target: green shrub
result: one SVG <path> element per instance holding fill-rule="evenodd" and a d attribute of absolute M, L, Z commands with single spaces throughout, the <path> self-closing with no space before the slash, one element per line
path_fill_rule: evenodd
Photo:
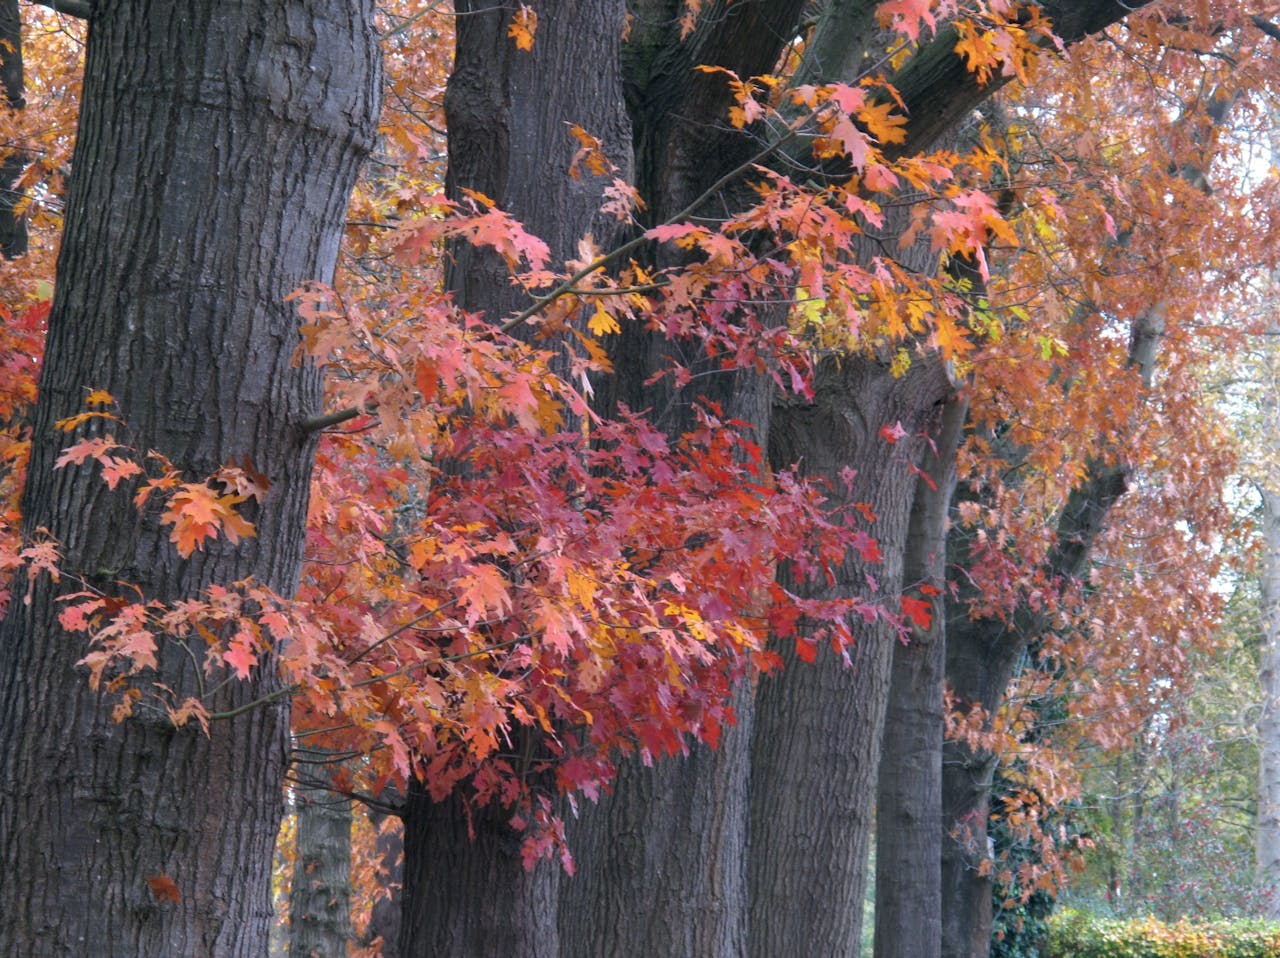
<path fill-rule="evenodd" d="M 1278 958 L 1280 954 L 1280 923 L 1249 919 L 1240 919 L 1200 922 L 1183 919 L 1174 924 L 1163 923 L 1151 917 L 1140 920 L 1105 919 L 1075 910 L 1065 910 L 1050 918 L 1046 958 Z"/>

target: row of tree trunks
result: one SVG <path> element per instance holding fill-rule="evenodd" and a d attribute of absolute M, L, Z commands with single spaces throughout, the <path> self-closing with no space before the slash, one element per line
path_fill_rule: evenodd
<path fill-rule="evenodd" d="M 852 669 L 828 654 L 814 668 L 795 663 L 780 676 L 763 681 L 754 700 L 739 694 L 740 726 L 713 757 L 696 750 L 693 762 L 661 761 L 652 769 L 625 762 L 613 795 L 586 809 L 570 833 L 580 872 L 562 884 L 558 936 L 566 954 L 735 954 L 745 930 L 753 955 L 796 949 L 845 955 L 857 947 L 876 779 L 896 631 L 883 623 L 860 629 Z M 771 420 L 758 383 L 741 374 L 719 374 L 695 391 L 672 394 L 647 382 L 671 348 L 656 335 L 629 327 L 614 350 L 618 374 L 603 385 L 605 405 L 649 410 L 668 431 L 679 434 L 698 398 L 715 398 L 767 442 L 775 466 L 803 461 L 809 473 L 835 479 L 846 466 L 858 471 L 847 501 L 872 503 L 885 560 L 874 569 L 881 598 L 899 593 L 915 486 L 909 467 L 927 465 L 919 439 L 891 448 L 875 434 L 880 425 L 900 420 L 915 437 L 934 429 L 952 387 L 941 364 L 924 360 L 902 381 L 877 361 L 852 359 L 819 375 L 818 400 L 811 407 L 781 405 Z M 689 72 L 697 62 L 724 65 L 743 77 L 769 71 L 795 28 L 802 4 L 711 4 L 688 39 L 677 39 L 677 3 L 654 0 L 630 4 L 630 31 L 621 62 L 634 162 L 629 168 L 657 223 L 684 207 L 756 147 L 720 122 L 729 104 L 722 81 Z M 979 88 L 941 41 L 897 78 L 913 117 L 931 116 L 938 122 L 914 126 L 906 151 L 927 149 L 994 88 Z M 610 76 L 602 88 L 560 76 L 505 86 L 488 100 L 515 114 L 523 103 L 567 109 L 566 118 L 593 114 L 613 97 Z M 824 13 L 823 65 L 809 67 L 808 80 L 821 80 L 830 64 L 855 62 L 868 39 L 869 4 L 832 4 Z M 468 174 L 480 188 L 500 173 L 508 186 L 486 190 L 556 248 L 572 233 L 522 211 L 510 148 L 491 135 L 482 171 Z M 1124 9 L 1101 2 L 1055 6 L 1070 42 L 1119 18 Z M 501 84 L 511 52 L 496 51 L 491 30 L 478 45 L 459 33 L 459 62 L 466 70 L 484 62 L 489 84 Z M 839 576 L 842 594 L 865 594 L 867 569 L 852 557 Z M 749 915 L 732 901 L 739 873 L 728 858 L 746 848 Z M 542 11 L 538 42 L 558 47 L 564 8 Z M 749 781 L 750 831 L 734 818 L 736 790 Z M 557 143 L 534 133 L 531 152 L 552 155 Z M 734 200 L 729 193 L 707 206 L 718 211 Z M 942 538 L 921 554 L 943 555 Z M 712 829 L 691 840 L 688 827 Z M 597 129 L 618 129 L 602 118 Z M 701 916 L 711 927 L 690 927 Z"/>
<path fill-rule="evenodd" d="M 951 501 L 956 481 L 955 453 L 963 433 L 968 410 L 968 398 L 960 392 L 947 399 L 930 449 L 924 454 L 924 475 L 917 479 L 904 560 L 904 588 L 934 607 L 928 629 L 916 622 L 907 640 L 894 644 L 889 703 L 881 748 L 877 794 L 875 948 L 876 958 L 901 958 L 940 953 L 942 922 L 940 910 L 926 906 L 941 901 L 942 796 L 941 791 L 946 623 L 944 612 L 947 581 L 945 545 Z"/>
<path fill-rule="evenodd" d="M 560 927 L 566 955 L 646 956 L 660 954 L 734 958 L 746 954 L 749 918 L 747 908 L 748 788 L 754 705 L 753 689 L 745 685 L 734 693 L 736 725 L 725 729 L 717 751 L 696 744 L 688 757 L 664 758 L 649 768 L 638 755 L 622 760 L 614 789 L 596 806 L 587 806 L 570 834 L 580 870 L 567 886 Z M 623 53 L 622 67 L 635 148 L 635 182 L 648 205 L 648 218 L 656 224 L 687 208 L 724 175 L 749 158 L 760 146 L 722 123 L 732 102 L 722 78 L 693 72 L 696 64 L 716 64 L 745 77 L 771 71 L 793 31 L 801 2 L 716 2 L 706 5 L 692 35 L 680 41 L 677 3 L 667 0 L 631 2 L 632 33 Z M 770 431 L 771 384 L 753 371 L 729 371 L 692 359 L 696 384 L 679 391 L 649 379 L 685 347 L 669 343 L 658 333 L 634 326 L 626 328 L 612 351 L 616 373 L 600 392 L 605 406 L 646 410 L 671 437 L 693 428 L 697 405 L 714 401 L 727 417 L 747 424 L 757 442 L 764 443 Z M 724 215 L 724 197 L 715 196 L 697 213 L 713 217 Z"/>
<path fill-rule="evenodd" d="M 761 681 L 752 751 L 750 887 L 752 897 L 751 954 L 762 957 L 787 952 L 858 955 L 880 750 L 897 629 L 887 619 L 854 623 L 850 665 L 826 649 L 812 666 L 798 662 L 793 649 L 779 648 L 786 664 L 782 672 Z M 874 564 L 850 554 L 829 595 L 860 594 L 874 603 L 901 592 L 904 551 L 915 485 L 912 470 L 923 462 L 924 436 L 932 432 L 951 385 L 941 361 L 923 360 L 897 378 L 887 364 L 870 359 L 847 359 L 818 373 L 814 403 L 778 406 L 770 436 L 770 459 L 776 464 L 802 462 L 808 475 L 824 477 L 847 503 L 866 503 L 876 516 L 874 530 L 884 557 Z M 910 436 L 893 445 L 877 435 L 881 425 L 899 421 Z M 842 473 L 851 465 L 857 472 L 846 486 Z"/>
<path fill-rule="evenodd" d="M 209 738 L 145 711 L 115 724 L 75 667 L 86 648 L 57 625 L 58 595 L 87 586 L 111 593 L 124 581 L 163 601 L 194 597 L 206 586 L 249 578 L 288 595 L 300 566 L 314 440 L 298 424 L 321 407 L 319 373 L 294 362 L 297 322 L 284 296 L 307 280 L 331 278 L 348 194 L 375 132 L 379 80 L 370 1 L 284 0 L 199 5 L 163 0 L 94 3 L 82 111 L 23 512 L 26 536 L 52 535 L 62 546 L 64 581 L 21 583 L 0 634 L 0 870 L 30 879 L 0 889 L 0 954 L 173 954 L 259 955 L 267 949 L 270 846 L 278 825 L 287 741 L 287 707 L 259 708 L 216 726 Z M 739 724 L 716 755 L 623 770 L 616 796 L 578 824 L 586 899 L 548 865 L 528 876 L 501 809 L 470 815 L 460 797 L 434 805 L 416 785 L 407 800 L 403 954 L 556 954 L 560 932 L 626 955 L 619 929 L 652 928 L 644 953 L 714 955 L 783 953 L 852 954 L 856 944 L 896 630 L 881 622 L 860 627 L 850 667 L 830 653 L 738 693 Z M 556 261 L 569 259 L 586 233 L 607 248 L 613 228 L 598 217 L 600 181 L 566 176 L 575 146 L 564 126 L 575 122 L 597 135 L 661 222 L 751 155 L 759 144 L 723 123 L 730 102 L 723 77 L 692 72 L 696 63 L 722 64 L 743 77 L 772 72 L 810 5 L 800 0 L 720 0 L 705 5 L 692 36 L 679 36 L 679 0 L 546 0 L 533 52 L 517 51 L 505 30 L 516 4 L 459 0 L 456 62 L 447 93 L 451 196 L 479 189 L 548 242 Z M 840 593 L 895 598 L 903 587 L 915 481 L 952 386 L 937 358 L 920 358 L 904 378 L 865 355 L 820 369 L 813 403 L 782 402 L 772 425 L 769 392 L 758 375 L 723 373 L 682 394 L 648 386 L 671 346 L 638 330 L 620 338 L 618 372 L 602 402 L 646 410 L 675 435 L 699 399 L 714 398 L 753 428 L 774 462 L 839 482 L 847 466 L 857 474 L 842 494 L 874 509 L 884 561 L 871 568 L 853 556 L 840 571 Z M 141 515 L 88 469 L 52 469 L 68 438 L 52 424 L 81 410 L 87 387 L 106 389 L 118 399 L 132 445 L 162 452 L 195 479 L 245 459 L 272 484 L 253 539 L 234 547 L 221 540 L 180 561 L 155 515 Z M 925 149 L 991 91 L 968 74 L 945 32 L 910 61 L 896 83 L 913 119 L 906 153 Z M 808 79 L 840 79 L 868 43 L 873 3 L 833 1 L 823 10 Z M 463 307 L 497 318 L 520 301 L 494 257 L 458 249 L 447 280 Z M 1108 24 L 1143 3 L 1046 3 L 1067 43 Z M 192 664 L 183 650 L 164 648 L 157 673 L 179 699 L 196 691 Z M 226 711 L 278 689 L 269 662 L 251 682 L 230 684 L 209 707 Z M 601 887 L 626 889 L 598 918 L 557 902 L 601 902 Z M 911 438 L 890 446 L 877 429 L 901 421 Z M 729 191 L 699 212 L 719 216 L 741 198 Z M 613 828 L 642 829 L 643 841 L 613 842 Z"/>

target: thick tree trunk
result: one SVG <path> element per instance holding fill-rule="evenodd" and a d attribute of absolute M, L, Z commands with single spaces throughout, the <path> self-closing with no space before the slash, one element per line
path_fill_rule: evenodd
<path fill-rule="evenodd" d="M 627 174 L 631 144 L 618 65 L 625 18 L 624 0 L 555 0 L 537 5 L 538 27 L 532 51 L 519 51 L 506 31 L 517 4 L 467 0 L 457 3 L 456 56 L 445 99 L 449 136 L 448 191 L 457 200 L 465 189 L 482 192 L 550 246 L 553 268 L 578 255 L 578 242 L 589 233 L 603 249 L 612 241 L 618 226 L 598 213 L 607 179 L 587 174 L 571 179 L 569 169 L 578 144 L 568 130 L 575 123 L 599 139 L 613 162 Z M 405 881 L 399 950 L 403 956 L 476 955 L 557 955 L 557 891 L 560 864 L 543 860 L 531 875 L 523 867 L 520 835 L 509 827 L 510 809 L 469 810 L 459 796 L 435 805 L 419 784 L 410 787 L 405 817 Z M 497 322 L 531 302 L 526 292 L 511 284 L 507 267 L 497 255 L 457 244 L 446 279 L 461 306 Z"/>
<path fill-rule="evenodd" d="M 565 958 L 680 956 L 692 958 L 736 958 L 746 953 L 747 917 L 746 861 L 752 693 L 745 684 L 735 695 L 736 727 L 726 728 L 717 750 L 694 745 L 688 758 L 664 758 L 649 768 L 637 756 L 622 761 L 613 790 L 597 804 L 582 803 L 581 819 L 570 823 L 570 844 L 578 861 L 578 873 L 562 886 L 561 935 Z M 670 0 L 643 0 L 628 4 L 632 19 L 622 66 L 635 143 L 635 180 L 653 222 L 663 222 L 686 207 L 760 147 L 722 122 L 731 104 L 723 78 L 694 73 L 695 64 L 722 64 L 744 77 L 771 71 L 794 28 L 802 3 L 754 0 L 706 5 L 691 36 L 679 39 L 678 5 Z M 747 423 L 761 445 L 768 435 L 772 385 L 755 371 L 725 370 L 719 361 L 695 356 L 687 343 L 672 344 L 662 335 L 633 324 L 625 327 L 613 349 L 616 373 L 597 388 L 604 406 L 649 410 L 656 425 L 675 437 L 694 426 L 697 402 L 716 402 L 726 418 Z M 674 391 L 668 381 L 648 382 L 675 355 L 697 374 L 691 387 Z M 712 217 L 722 215 L 726 199 L 716 196 L 698 213 Z"/>
<path fill-rule="evenodd" d="M 934 607 L 930 628 L 913 627 L 908 641 L 895 644 L 884 735 L 882 739 L 876 809 L 876 958 L 937 958 L 941 949 L 941 845 L 942 839 L 941 772 L 942 768 L 945 646 L 946 526 L 956 479 L 955 456 L 967 417 L 968 399 L 958 395 L 947 400 L 932 448 L 924 453 L 925 476 L 918 478 L 908 531 L 903 577 L 905 590 Z M 921 585 L 938 590 L 931 595 L 921 591 Z"/>
<path fill-rule="evenodd" d="M 410 784 L 405 817 L 405 863 L 400 955 L 436 958 L 469 958 L 473 956 L 520 956 L 524 958 L 558 958 L 560 953 L 556 924 L 558 888 L 562 878 L 559 863 L 542 862 L 531 872 L 522 868 L 520 850 L 523 837 L 509 826 L 509 813 L 494 807 L 468 811 L 459 795 L 437 804 L 415 782 Z"/>
<path fill-rule="evenodd" d="M 294 788 L 297 820 L 296 854 L 290 890 L 290 958 L 345 958 L 352 935 L 350 910 L 351 890 L 351 845 L 352 799 L 335 793 L 328 785 L 332 775 L 325 763 L 334 759 L 323 751 L 308 750 L 306 762 L 295 761 L 296 784 Z"/>
<path fill-rule="evenodd" d="M 91 587 L 112 593 L 122 581 L 161 601 L 193 597 L 209 585 L 251 578 L 286 595 L 295 587 L 300 563 L 314 441 L 298 430 L 300 420 L 320 410 L 320 377 L 312 365 L 294 363 L 298 323 L 284 296 L 305 280 L 332 276 L 349 191 L 372 138 L 377 115 L 378 75 L 371 3 L 327 0 L 194 4 L 179 0 L 100 4 L 89 38 L 81 118 L 23 506 L 25 535 L 49 534 L 61 544 L 63 579 L 18 584 L 0 639 L 0 871 L 22 879 L 0 883 L 0 955 L 13 956 L 262 955 L 267 949 L 271 849 L 279 822 L 288 730 L 288 704 L 281 703 L 214 724 L 208 736 L 144 709 L 118 724 L 75 664 L 87 652 L 84 638 L 60 630 L 58 595 Z M 194 479 L 246 460 L 272 484 L 256 520 L 258 536 L 233 547 L 220 539 L 183 561 L 153 514 L 139 515 L 127 490 L 109 491 L 93 467 L 54 469 L 55 456 L 76 437 L 56 431 L 54 422 L 82 410 L 88 387 L 112 392 L 128 425 L 117 429 L 122 441 L 162 452 Z M 168 644 L 159 651 L 158 676 L 179 699 L 197 692 L 188 654 Z M 269 661 L 249 681 L 232 683 L 208 705 L 224 710 L 276 690 L 278 681 Z"/>
<path fill-rule="evenodd" d="M 751 769 L 751 840 L 748 872 L 751 901 L 751 955 L 818 954 L 835 958 L 858 955 L 880 748 L 896 629 L 882 620 L 855 623 L 850 665 L 825 648 L 811 666 L 798 661 L 793 648 L 778 648 L 787 665 L 780 674 L 762 680 L 758 691 Z M 950 387 L 945 370 L 937 359 L 920 359 L 905 376 L 895 379 L 886 364 L 863 358 L 847 358 L 820 371 L 813 404 L 783 404 L 775 410 L 769 457 L 778 464 L 802 463 L 807 474 L 826 478 L 835 490 L 842 490 L 842 469 L 855 463 L 857 471 L 838 501 L 867 504 L 877 517 L 870 529 L 883 548 L 883 561 L 868 562 L 853 554 L 836 573 L 836 585 L 817 594 L 862 594 L 870 601 L 883 601 L 893 612 L 902 586 L 903 552 L 915 486 L 910 467 L 922 460 L 923 444 L 919 436 L 931 430 Z M 909 436 L 893 445 L 878 434 L 883 425 L 901 422 Z"/>
<path fill-rule="evenodd" d="M 569 831 L 570 846 L 579 862 L 579 873 L 563 883 L 560 910 L 562 958 L 676 955 L 698 958 L 738 958 L 746 953 L 746 845 L 748 753 L 751 690 L 744 685 L 737 695 L 738 725 L 724 729 L 718 750 L 696 745 L 688 757 L 667 757 L 650 769 L 637 761 L 623 762 L 611 796 L 586 809 Z"/>

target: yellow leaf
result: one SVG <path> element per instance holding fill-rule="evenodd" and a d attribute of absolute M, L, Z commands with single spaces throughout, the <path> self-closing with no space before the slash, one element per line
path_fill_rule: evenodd
<path fill-rule="evenodd" d="M 607 312 L 601 306 L 597 306 L 596 311 L 588 321 L 588 327 L 591 332 L 598 337 L 608 334 L 621 332 L 621 328 L 614 317 Z"/>
<path fill-rule="evenodd" d="M 94 390 L 88 396 L 85 401 L 87 406 L 108 406 L 113 405 L 115 401 L 112 395 L 108 392 L 104 390 Z"/>

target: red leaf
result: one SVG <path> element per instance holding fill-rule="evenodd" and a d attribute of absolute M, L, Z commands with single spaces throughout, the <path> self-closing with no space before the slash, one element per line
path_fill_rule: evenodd
<path fill-rule="evenodd" d="M 177 903 L 181 901 L 180 891 L 175 881 L 169 875 L 162 874 L 148 877 L 146 881 L 156 901 Z"/>
<path fill-rule="evenodd" d="M 930 602 L 904 595 L 901 600 L 902 615 L 909 620 L 920 629 L 927 630 L 931 627 L 932 617 L 932 603 Z"/>
<path fill-rule="evenodd" d="M 892 424 L 882 426 L 879 430 L 880 437 L 892 444 L 907 436 L 907 433 L 899 421 Z"/>

